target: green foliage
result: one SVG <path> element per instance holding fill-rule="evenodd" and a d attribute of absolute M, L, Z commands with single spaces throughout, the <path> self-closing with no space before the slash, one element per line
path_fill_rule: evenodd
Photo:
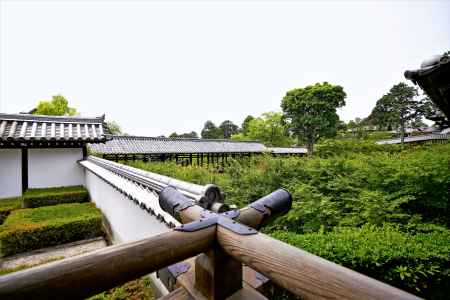
<path fill-rule="evenodd" d="M 266 112 L 268 113 L 263 113 L 261 117 L 251 119 L 247 122 L 246 127 L 246 133 L 243 133 L 232 136 L 232 139 L 237 140 L 257 140 L 263 143 L 268 146 L 290 146 L 294 143 L 293 139 L 289 137 L 287 126 L 283 122 L 283 117 L 281 113 L 275 112 Z"/>
<path fill-rule="evenodd" d="M 242 132 L 243 135 L 247 135 L 248 133 L 248 126 L 250 122 L 251 121 L 255 118 L 254 117 L 250 115 L 248 115 L 244 120 L 241 126 Z"/>
<path fill-rule="evenodd" d="M 351 140 L 344 140 L 328 139 L 323 141 L 316 146 L 316 155 L 321 157 L 340 156 L 345 156 L 352 155 L 356 153 L 366 154 L 369 155 L 373 153 L 397 153 L 401 152 L 402 148 L 398 145 L 379 145 L 374 142 L 370 136 L 367 140 L 359 140 L 355 139 Z M 380 134 L 379 136 L 384 136 Z"/>
<path fill-rule="evenodd" d="M 85 202 L 89 201 L 89 195 L 87 190 L 82 186 L 71 186 L 67 187 L 47 188 L 34 189 L 30 189 L 25 192 L 23 196 L 23 208 L 32 208 L 37 207 L 54 205 L 64 203 L 76 203 Z"/>
<path fill-rule="evenodd" d="M 239 127 L 229 120 L 225 120 L 220 124 L 219 129 L 221 130 L 222 134 L 225 139 L 229 139 L 232 135 L 237 134 L 239 131 Z"/>
<path fill-rule="evenodd" d="M 201 137 L 204 139 L 219 139 L 223 138 L 223 133 L 212 121 L 208 120 L 209 121 L 206 121 L 203 128 L 201 132 Z"/>
<path fill-rule="evenodd" d="M 0 199 L 0 224 L 2 224 L 6 218 L 10 213 L 12 211 L 21 207 L 22 200 L 19 196 L 14 198 L 8 198 Z"/>
<path fill-rule="evenodd" d="M 285 187 L 293 194 L 294 204 L 290 212 L 285 216 L 278 219 L 272 228 L 285 228 L 298 233 L 330 230 L 337 225 L 358 226 L 366 223 L 373 224 L 388 222 L 407 224 L 413 219 L 419 222 L 436 222 L 437 224 L 450 225 L 450 174 L 449 170 L 450 156 L 450 145 L 438 145 L 401 151 L 398 147 L 382 147 L 374 146 L 376 150 L 372 149 L 373 144 L 362 142 L 359 148 L 353 140 L 349 144 L 338 142 L 343 148 L 336 153 L 329 153 L 334 146 L 329 146 L 327 151 L 318 150 L 321 157 L 307 158 L 276 158 L 269 156 L 254 157 L 249 161 L 231 161 L 231 166 L 225 167 L 225 174 L 219 174 L 205 168 L 192 166 L 188 167 L 180 167 L 173 164 L 158 163 L 128 162 L 133 166 L 199 184 L 215 183 L 219 185 L 225 194 L 227 203 L 242 207 L 280 187 Z M 383 152 L 383 148 L 392 150 Z"/>
<path fill-rule="evenodd" d="M 40 101 L 37 106 L 33 113 L 37 115 L 46 115 L 65 116 L 63 115 L 72 116 L 77 113 L 75 108 L 69 107 L 68 102 L 64 97 L 60 95 L 55 95 L 57 96 L 52 96 L 52 100 L 48 101 Z"/>
<path fill-rule="evenodd" d="M 323 137 L 335 137 L 339 123 L 339 117 L 337 114 L 336 109 L 345 105 L 346 94 L 341 86 L 337 85 L 332 85 L 326 82 L 322 84 L 318 83 L 304 88 L 295 89 L 288 91 L 286 95 L 283 99 L 281 105 L 285 118 L 294 134 L 302 141 L 306 142 L 308 146 L 308 152 L 311 156 L 313 152 L 313 147 L 317 140 Z"/>
<path fill-rule="evenodd" d="M 197 133 L 194 131 L 189 132 L 191 133 L 183 133 L 178 135 L 176 132 L 174 132 L 168 137 L 171 138 L 195 138 L 195 139 L 199 138 Z"/>
<path fill-rule="evenodd" d="M 106 127 L 110 135 L 111 134 L 115 135 L 119 135 L 123 134 L 122 130 L 119 124 L 115 121 L 109 121 L 107 122 L 106 123 Z"/>
<path fill-rule="evenodd" d="M 209 169 L 202 167 L 192 165 L 181 167 L 174 162 L 151 162 L 147 163 L 140 161 L 122 161 L 121 163 L 144 170 L 175 178 L 197 184 L 204 185 L 209 183 L 216 184 L 222 186 L 227 184 L 227 177 L 221 174 L 214 172 L 214 168 Z"/>
<path fill-rule="evenodd" d="M 271 236 L 336 263 L 416 294 L 432 299 L 444 299 L 450 291 L 448 284 L 450 277 L 450 273 L 448 267 L 450 263 L 450 231 L 412 234 L 400 232 L 396 227 L 385 225 L 380 227 L 366 225 L 359 228 L 339 228 L 328 234 L 317 233 L 301 235 L 282 231 L 274 232 Z"/>
<path fill-rule="evenodd" d="M 137 167 L 200 184 L 217 183 L 224 193 L 228 204 L 235 204 L 242 207 L 281 187 L 287 188 L 293 195 L 293 207 L 289 212 L 264 228 L 264 232 L 271 233 L 276 237 L 320 256 L 399 287 L 432 298 L 443 298 L 449 292 L 445 284 L 449 282 L 449 262 L 450 190 L 450 144 L 425 146 L 405 149 L 395 146 L 379 146 L 367 140 L 341 140 L 337 141 L 326 141 L 319 146 L 316 157 L 298 158 L 293 157 L 285 158 L 266 156 L 253 157 L 249 160 L 232 160 L 230 166 L 226 166 L 223 175 L 201 167 L 181 167 L 174 164 L 136 162 L 131 164 Z M 274 299 L 291 299 L 283 295 L 277 295 Z"/>
<path fill-rule="evenodd" d="M 147 276 L 142 277 L 142 278 L 131 281 L 120 286 L 109 290 L 94 296 L 87 299 L 90 300 L 123 300 L 130 299 L 151 300 L 155 299 L 153 291 L 151 288 L 150 278 Z"/>
<path fill-rule="evenodd" d="M 432 107 L 431 101 L 427 97 L 420 99 L 417 98 L 418 92 L 416 88 L 402 82 L 393 86 L 388 93 L 378 100 L 375 107 L 368 118 L 372 124 L 376 124 L 381 128 L 385 128 L 391 130 L 396 128 L 400 128 L 401 137 L 405 136 L 405 129 L 407 125 L 414 127 L 419 127 L 424 124 L 421 120 L 424 115 L 430 114 Z"/>
<path fill-rule="evenodd" d="M 102 213 L 91 203 L 73 203 L 71 204 L 63 204 L 30 209 L 21 209 L 13 211 L 7 218 L 4 224 L 0 225 L 0 250 L 1 256 L 5 256 L 41 248 L 99 236 L 103 235 L 102 222 Z"/>

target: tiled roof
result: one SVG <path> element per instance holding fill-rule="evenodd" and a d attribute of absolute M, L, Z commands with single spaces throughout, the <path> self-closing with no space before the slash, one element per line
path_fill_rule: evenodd
<path fill-rule="evenodd" d="M 256 141 L 239 141 L 227 140 L 205 139 L 164 138 L 131 136 L 113 136 L 112 139 L 103 144 L 90 145 L 90 149 L 96 153 L 105 154 L 159 154 L 182 153 L 259 153 L 266 152 L 267 148 L 261 143 Z"/>
<path fill-rule="evenodd" d="M 404 139 L 404 143 L 422 142 L 432 140 L 448 140 L 450 137 L 450 135 L 446 134 L 431 134 L 429 135 L 415 136 L 405 137 Z M 402 143 L 400 138 L 395 138 L 397 139 L 383 140 L 378 141 L 375 143 L 381 145 L 390 144 L 398 144 Z"/>
<path fill-rule="evenodd" d="M 450 55 L 448 54 L 434 56 L 434 57 L 422 63 L 420 69 L 415 70 L 405 71 L 405 77 L 414 83 L 419 85 L 442 112 L 446 117 L 446 121 L 444 117 L 440 121 L 442 125 L 450 126 L 450 91 L 449 87 L 450 69 Z"/>
<path fill-rule="evenodd" d="M 271 153 L 276 154 L 305 154 L 307 153 L 307 149 L 305 148 L 295 147 L 271 147 L 267 149 L 269 149 Z"/>
<path fill-rule="evenodd" d="M 42 142 L 49 142 L 53 143 L 66 142 L 94 143 L 105 142 L 106 138 L 104 130 L 104 116 L 95 118 L 90 118 L 59 116 L 49 116 L 25 114 L 10 114 L 0 113 L 0 146 L 3 146 L 18 143 L 25 145 Z"/>

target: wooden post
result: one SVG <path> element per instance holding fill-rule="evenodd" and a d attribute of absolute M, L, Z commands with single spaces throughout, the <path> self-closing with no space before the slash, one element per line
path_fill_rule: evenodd
<path fill-rule="evenodd" d="M 28 172 L 28 149 L 26 148 L 22 148 L 21 151 L 21 163 L 22 183 L 22 195 L 28 188 L 28 183 L 29 179 Z"/>
<path fill-rule="evenodd" d="M 189 156 L 189 165 L 192 165 L 193 157 L 192 153 L 190 153 Z"/>
<path fill-rule="evenodd" d="M 242 288 L 242 264 L 225 253 L 219 247 L 215 247 L 205 253 L 198 256 L 195 261 L 195 286 L 208 300 L 223 300 L 230 296 Z"/>

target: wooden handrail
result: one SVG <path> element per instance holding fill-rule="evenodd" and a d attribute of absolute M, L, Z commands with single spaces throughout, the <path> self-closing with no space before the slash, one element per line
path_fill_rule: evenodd
<path fill-rule="evenodd" d="M 225 255 L 262 273 L 278 285 L 305 299 L 419 299 L 418 297 L 289 245 L 260 233 L 241 235 L 219 225 L 211 223 L 211 226 L 192 232 L 179 231 L 175 230 L 135 242 L 109 247 L 90 253 L 22 271 L 0 277 L 0 299 L 42 299 L 55 298 L 72 299 L 86 297 L 113 287 L 201 253 L 216 251 L 223 251 Z M 256 228 L 273 215 L 282 210 L 285 206 L 268 201 L 259 206 L 252 205 L 242 210 L 236 219 Z M 205 210 L 196 204 L 177 211 L 177 215 L 185 222 L 194 220 L 205 214 Z M 230 260 L 223 256 L 209 255 L 208 260 L 202 264 L 196 261 L 196 267 L 203 267 L 203 273 L 207 275 L 211 266 L 219 270 L 220 265 L 229 264 Z M 180 201 L 175 207 L 182 204 L 183 200 L 177 197 Z M 232 272 L 226 275 L 233 276 Z"/>
<path fill-rule="evenodd" d="M 194 232 L 184 232 L 172 231 L 134 242 L 105 248 L 89 253 L 6 275 L 0 277 L 0 299 L 78 299 L 98 293 L 155 271 L 208 250 L 212 247 L 215 239 L 215 226 Z"/>
<path fill-rule="evenodd" d="M 305 299 L 421 299 L 413 295 L 391 286 L 326 260 L 302 250 L 260 233 L 246 236 L 239 235 L 221 226 L 217 226 L 217 240 L 223 250 L 235 259 L 262 273 L 269 278 L 276 284 Z"/>

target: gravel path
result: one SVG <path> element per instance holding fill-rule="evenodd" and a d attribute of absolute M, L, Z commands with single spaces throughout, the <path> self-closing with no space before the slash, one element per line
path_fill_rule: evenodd
<path fill-rule="evenodd" d="M 10 269 L 25 265 L 36 265 L 45 262 L 69 257 L 96 250 L 107 246 L 106 241 L 102 237 L 74 242 L 53 247 L 45 248 L 11 256 L 0 260 L 0 268 L 5 269 Z"/>

